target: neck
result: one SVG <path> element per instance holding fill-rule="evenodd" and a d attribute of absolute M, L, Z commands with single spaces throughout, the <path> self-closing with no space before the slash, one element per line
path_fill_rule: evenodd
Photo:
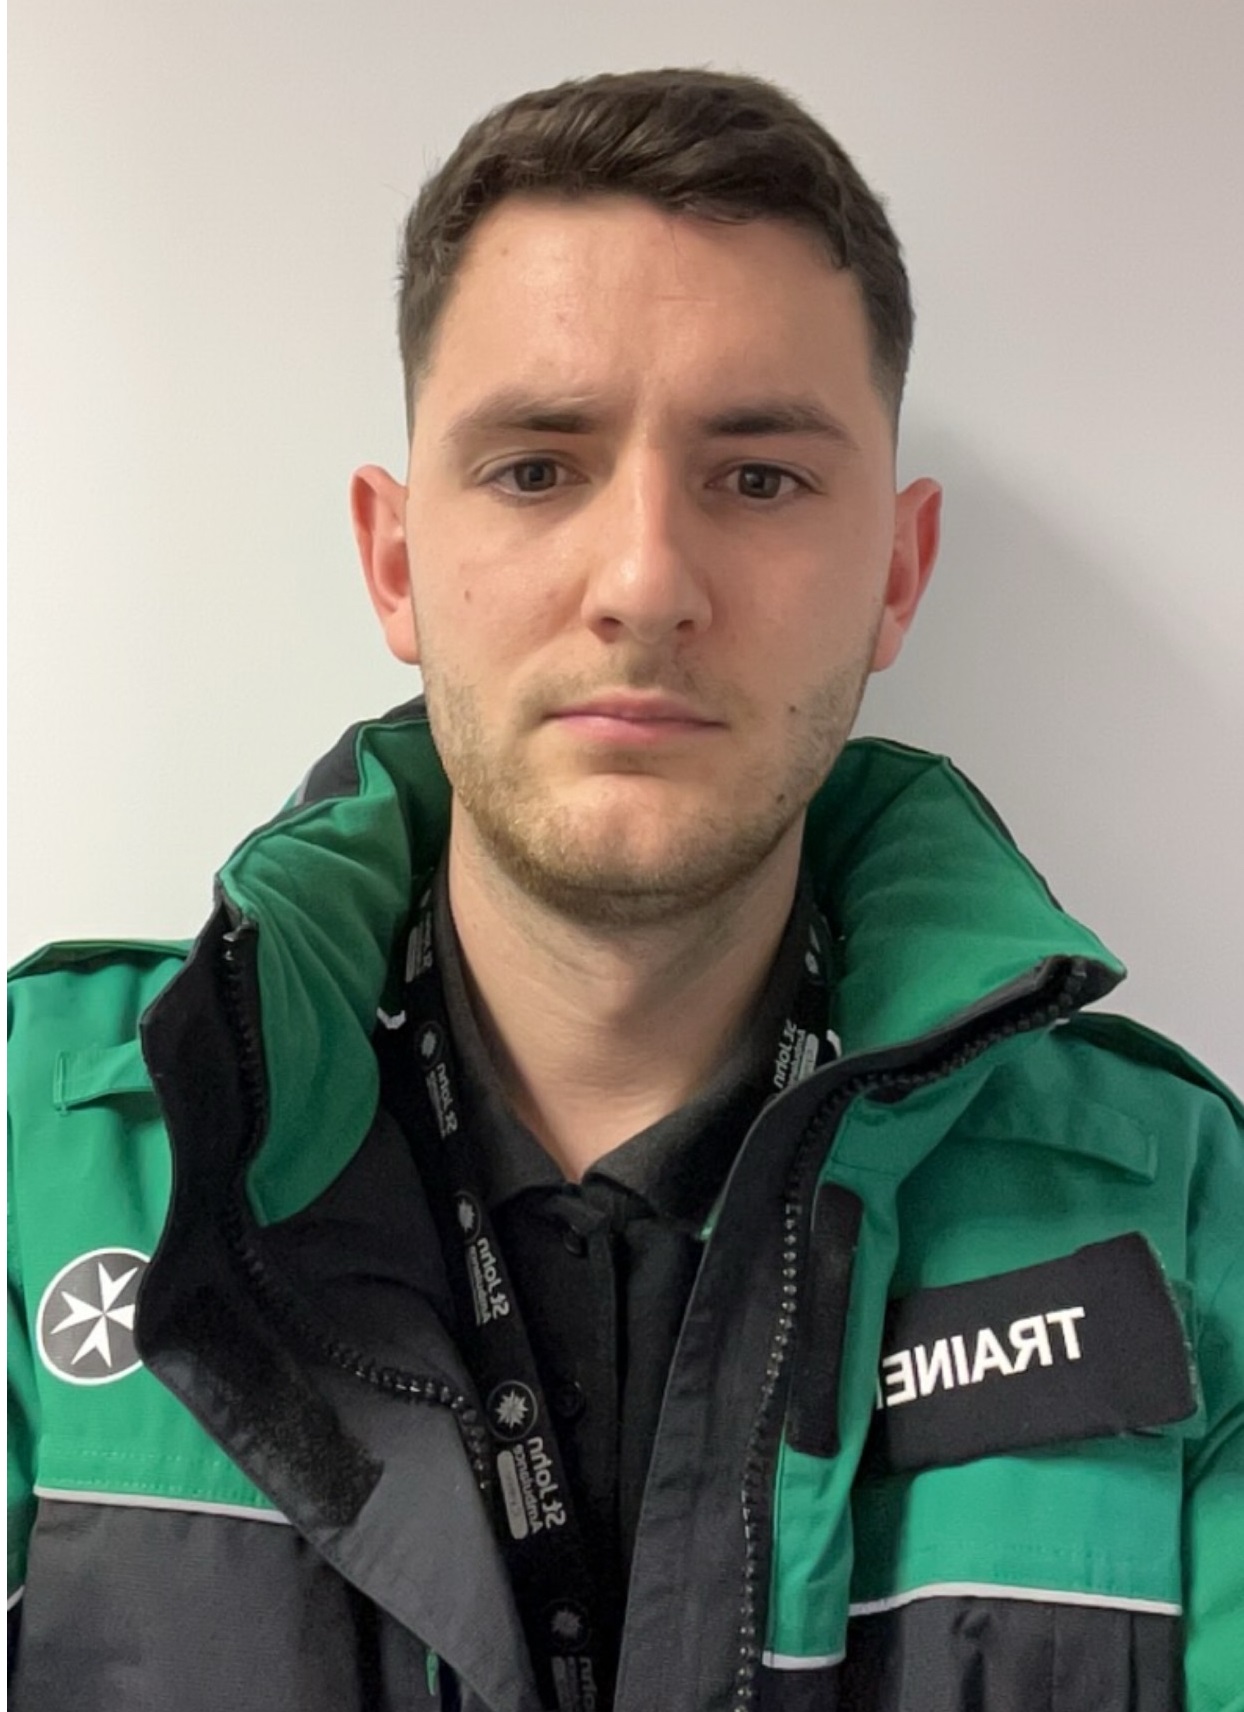
<path fill-rule="evenodd" d="M 794 827 L 765 862 L 730 892 L 671 921 L 631 928 L 586 926 L 542 906 L 523 892 L 454 823 L 449 852 L 449 895 L 474 1010 L 511 1105 L 569 1178 L 576 1181 L 606 1152 L 681 1106 L 705 1084 L 724 1060 L 764 988 L 792 906 L 798 874 L 801 825 Z"/>

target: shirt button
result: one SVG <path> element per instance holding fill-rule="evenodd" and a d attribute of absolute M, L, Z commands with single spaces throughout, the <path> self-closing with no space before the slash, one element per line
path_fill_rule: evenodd
<path fill-rule="evenodd" d="M 556 1388 L 553 1397 L 553 1405 L 556 1412 L 563 1420 L 574 1421 L 582 1415 L 586 1406 L 586 1399 L 582 1388 L 577 1382 L 567 1381 Z"/>
<path fill-rule="evenodd" d="M 563 1243 L 568 1252 L 577 1257 L 581 1257 L 586 1254 L 588 1246 L 586 1237 L 579 1231 L 571 1226 L 567 1225 L 563 1227 L 562 1236 Z"/>

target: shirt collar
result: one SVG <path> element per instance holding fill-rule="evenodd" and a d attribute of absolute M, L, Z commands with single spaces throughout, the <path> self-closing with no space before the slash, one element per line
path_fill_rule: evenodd
<path fill-rule="evenodd" d="M 591 1167 L 583 1182 L 604 1181 L 637 1195 L 660 1218 L 699 1227 L 718 1194 L 747 1131 L 770 1091 L 776 1042 L 799 984 L 812 907 L 809 887 L 801 883 L 764 989 L 709 1084 L 683 1106 L 619 1144 Z M 470 1001 L 461 951 L 450 908 L 446 864 L 442 862 L 433 885 L 432 918 L 435 955 L 457 1060 L 466 1119 L 476 1130 L 481 1187 L 491 1208 L 525 1192 L 563 1188 L 567 1182 L 559 1167 L 509 1106 Z"/>

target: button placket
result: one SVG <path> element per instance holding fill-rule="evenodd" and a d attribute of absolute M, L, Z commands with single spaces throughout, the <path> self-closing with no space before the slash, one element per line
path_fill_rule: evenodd
<path fill-rule="evenodd" d="M 574 1379 L 566 1379 L 555 1387 L 552 1398 L 553 1407 L 559 1417 L 568 1422 L 578 1420 L 583 1414 L 586 1408 L 586 1397 L 582 1386 Z"/>

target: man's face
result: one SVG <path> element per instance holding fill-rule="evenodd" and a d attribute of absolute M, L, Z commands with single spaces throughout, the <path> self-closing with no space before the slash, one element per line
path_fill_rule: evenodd
<path fill-rule="evenodd" d="M 434 738 L 455 793 L 454 836 L 533 895 L 578 919 L 620 923 L 661 920 L 717 896 L 799 841 L 803 810 L 848 736 L 868 674 L 893 660 L 933 560 L 939 492 L 927 481 L 895 496 L 891 420 L 872 380 L 867 322 L 853 278 L 835 269 L 812 238 L 784 223 L 715 224 L 618 196 L 576 202 L 512 197 L 486 217 L 473 236 L 447 303 L 417 401 L 406 492 L 374 470 L 355 478 L 356 528 L 392 649 L 422 667 Z"/>

